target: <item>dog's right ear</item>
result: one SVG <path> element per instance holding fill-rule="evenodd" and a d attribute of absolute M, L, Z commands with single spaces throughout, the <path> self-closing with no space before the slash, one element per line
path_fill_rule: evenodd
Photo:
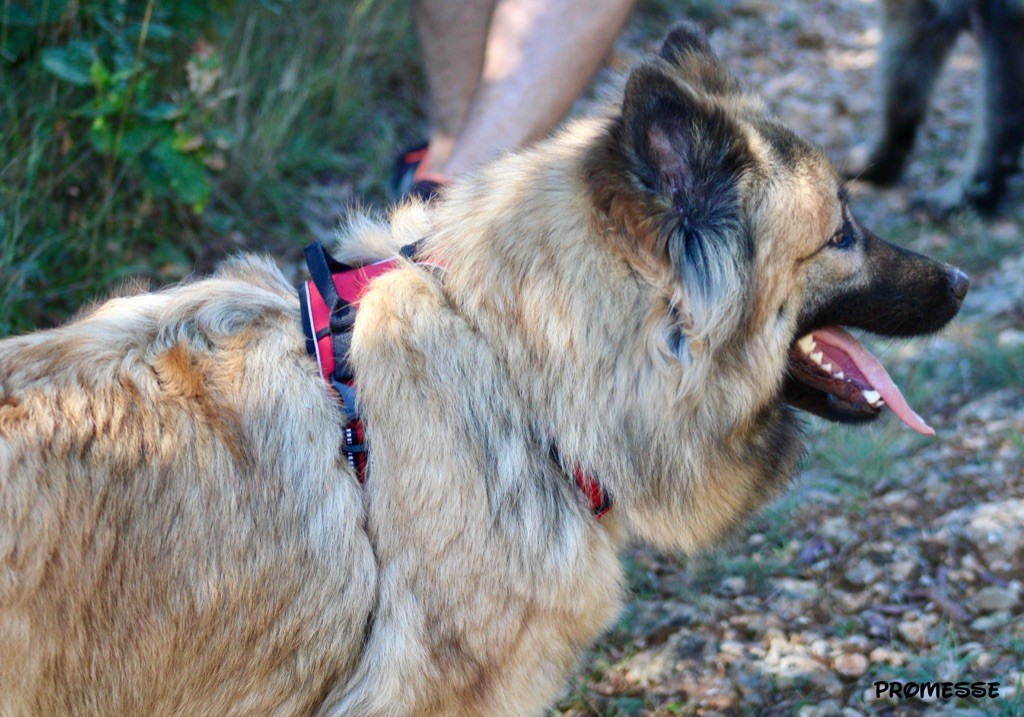
<path fill-rule="evenodd" d="M 688 297 L 688 311 L 699 324 L 725 320 L 726 307 L 742 293 L 753 255 L 752 242 L 742 223 L 739 190 L 742 175 L 751 162 L 750 154 L 741 132 L 719 106 L 668 75 L 660 62 L 642 64 L 631 73 L 625 90 L 622 118 L 622 144 L 628 167 L 647 195 L 663 208 L 662 246 Z"/>

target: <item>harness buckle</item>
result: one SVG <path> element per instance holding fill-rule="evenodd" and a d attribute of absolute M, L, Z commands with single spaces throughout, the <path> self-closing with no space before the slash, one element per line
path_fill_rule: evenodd
<path fill-rule="evenodd" d="M 343 403 L 342 410 L 347 423 L 351 423 L 360 419 L 360 414 L 357 407 L 357 396 L 355 388 L 351 385 L 342 381 L 337 378 L 336 373 L 332 373 L 330 380 L 331 385 L 337 392 L 341 398 Z"/>

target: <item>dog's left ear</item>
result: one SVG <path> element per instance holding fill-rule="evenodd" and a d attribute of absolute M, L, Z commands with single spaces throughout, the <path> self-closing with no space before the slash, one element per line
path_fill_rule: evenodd
<path fill-rule="evenodd" d="M 666 239 L 664 247 L 688 298 L 688 311 L 698 324 L 711 324 L 733 318 L 736 304 L 743 295 L 753 255 L 752 241 L 742 220 L 739 192 L 742 175 L 751 162 L 743 135 L 719 106 L 670 76 L 660 63 L 646 63 L 634 70 L 627 83 L 622 114 L 623 145 L 630 170 L 656 205 L 669 209 L 665 216 L 662 234 Z"/>
<path fill-rule="evenodd" d="M 667 33 L 658 54 L 666 60 L 673 62 L 689 53 L 694 53 L 709 56 L 713 56 L 706 34 L 694 23 L 686 21 L 681 21 L 674 24 Z"/>
<path fill-rule="evenodd" d="M 742 91 L 738 82 L 726 66 L 711 49 L 707 36 L 697 25 L 685 21 L 674 24 L 664 39 L 658 54 L 670 65 L 679 76 L 692 86 L 699 87 L 705 92 L 713 94 L 728 94 Z"/>
<path fill-rule="evenodd" d="M 622 119 L 625 132 L 625 142 L 632 170 L 648 190 L 655 192 L 672 191 L 694 208 L 700 202 L 699 189 L 720 172 L 716 165 L 730 144 L 729 128 L 724 114 L 712 106 L 707 105 L 687 86 L 681 85 L 655 65 L 646 63 L 632 71 L 627 83 L 624 98 Z"/>

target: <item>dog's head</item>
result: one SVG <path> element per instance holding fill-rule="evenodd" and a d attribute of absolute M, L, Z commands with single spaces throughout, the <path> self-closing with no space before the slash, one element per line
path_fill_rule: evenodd
<path fill-rule="evenodd" d="M 913 336 L 937 331 L 956 315 L 968 289 L 968 278 L 960 271 L 883 241 L 855 220 L 840 176 L 825 155 L 778 123 L 760 99 L 745 92 L 711 50 L 703 34 L 685 24 L 670 31 L 657 56 L 639 65 L 628 78 L 621 111 L 587 160 L 585 172 L 597 206 L 645 256 L 667 273 L 675 288 L 672 310 L 679 327 L 681 354 L 735 346 L 736 341 L 755 342 L 774 372 L 774 399 L 835 421 L 862 421 L 877 418 L 884 402 L 909 426 L 926 433 L 932 430 L 909 408 L 879 362 L 841 326 L 888 336 Z"/>

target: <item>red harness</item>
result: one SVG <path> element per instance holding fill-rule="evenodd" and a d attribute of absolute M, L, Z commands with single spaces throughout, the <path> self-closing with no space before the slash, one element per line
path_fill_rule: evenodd
<path fill-rule="evenodd" d="M 349 360 L 352 333 L 359 303 L 374 279 L 400 266 L 398 257 L 356 267 L 349 266 L 335 261 L 318 242 L 307 247 L 304 252 L 311 279 L 300 284 L 298 288 L 307 352 L 316 359 L 323 379 L 339 394 L 346 424 L 342 449 L 361 483 L 365 483 L 367 475 L 367 453 L 361 416 L 358 408 L 354 376 Z M 596 479 L 586 474 L 580 466 L 576 465 L 571 468 L 575 481 L 587 499 L 592 515 L 601 519 L 611 508 L 612 502 Z M 416 252 L 416 243 L 401 248 L 402 256 L 412 259 Z M 564 470 L 564 465 L 553 442 L 550 453 L 552 460 Z"/>

